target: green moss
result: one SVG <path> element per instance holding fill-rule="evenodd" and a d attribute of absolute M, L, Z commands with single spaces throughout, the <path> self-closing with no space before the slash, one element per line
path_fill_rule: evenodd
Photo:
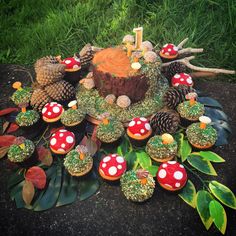
<path fill-rule="evenodd" d="M 20 147 L 20 145 L 18 145 L 14 144 L 10 146 L 8 153 L 8 159 L 12 162 L 22 162 L 27 159 L 30 158 L 33 153 L 35 149 L 35 147 L 34 143 L 30 140 L 27 140 L 27 139 L 23 141 L 24 147 Z"/>
<path fill-rule="evenodd" d="M 114 119 L 110 119 L 108 124 L 103 124 L 102 122 L 98 125 L 97 130 L 97 138 L 101 140 L 102 142 L 109 143 L 113 142 L 117 140 L 123 135 L 125 131 L 123 125 L 120 121 Z"/>
<path fill-rule="evenodd" d="M 20 112 L 16 117 L 16 123 L 20 126 L 30 126 L 34 124 L 38 121 L 40 117 L 38 113 L 36 111 L 32 110 L 28 110 L 25 112 Z"/>
<path fill-rule="evenodd" d="M 30 101 L 32 90 L 30 87 L 26 87 L 21 90 L 16 90 L 13 94 L 11 98 L 12 101 L 17 105 L 21 104 L 22 103 L 29 103 Z"/>
<path fill-rule="evenodd" d="M 184 118 L 190 120 L 198 120 L 199 117 L 203 115 L 205 111 L 204 106 L 204 105 L 198 102 L 197 102 L 192 106 L 190 106 L 190 102 L 188 101 L 186 101 L 178 105 L 177 110 L 182 118 Z"/>
<path fill-rule="evenodd" d="M 80 153 L 76 150 L 71 150 L 66 156 L 64 161 L 64 165 L 66 169 L 70 172 L 77 174 L 81 173 L 89 169 L 93 163 L 93 159 L 92 158 L 89 154 L 90 153 L 86 153 L 84 158 L 82 161 L 80 158 Z"/>
<path fill-rule="evenodd" d="M 71 108 L 64 112 L 63 113 L 61 117 L 61 121 L 63 125 L 69 126 L 74 124 L 78 124 L 82 122 L 85 117 L 85 113 L 82 111 L 78 109 L 73 109 Z"/>
<path fill-rule="evenodd" d="M 123 175 L 122 176 L 120 180 L 121 185 L 121 189 L 127 199 L 136 202 L 142 202 L 152 197 L 154 190 L 155 186 L 155 182 L 152 176 L 150 175 L 148 175 L 146 184 L 141 184 L 140 178 L 139 180 L 136 175 L 136 171 L 132 170 L 127 172 Z"/>
<path fill-rule="evenodd" d="M 146 146 L 146 150 L 148 154 L 152 157 L 161 159 L 162 158 L 166 158 L 171 157 L 174 155 L 176 155 L 178 146 L 176 141 L 174 139 L 174 142 L 170 144 L 163 144 L 161 136 L 156 135 L 149 139 L 149 140 Z"/>
<path fill-rule="evenodd" d="M 196 144 L 202 146 L 208 145 L 211 144 L 213 145 L 216 142 L 217 138 L 217 132 L 212 126 L 208 124 L 205 129 L 201 129 L 200 127 L 200 123 L 194 123 L 189 126 L 186 131 L 187 137 L 190 143 Z"/>

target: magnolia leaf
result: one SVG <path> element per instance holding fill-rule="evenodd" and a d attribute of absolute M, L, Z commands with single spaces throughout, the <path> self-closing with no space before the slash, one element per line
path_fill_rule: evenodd
<path fill-rule="evenodd" d="M 30 205 L 33 199 L 35 192 L 34 186 L 32 182 L 27 180 L 25 180 L 22 191 L 22 197 L 24 201 L 27 204 L 25 205 Z"/>
<path fill-rule="evenodd" d="M 216 122 L 214 121 L 219 120 L 228 121 L 228 117 L 227 116 L 223 111 L 213 108 L 205 107 L 205 115 L 210 117 L 213 122 Z"/>
<path fill-rule="evenodd" d="M 0 147 L 5 147 L 3 146 L 7 147 L 11 146 L 14 142 L 14 141 L 16 138 L 16 136 L 10 135 L 4 135 L 0 136 Z"/>
<path fill-rule="evenodd" d="M 215 146 L 219 146 L 223 145 L 228 144 L 229 132 L 227 130 L 220 126 L 216 126 L 214 125 L 212 126 L 216 129 L 217 133 L 217 139 L 215 145 Z"/>
<path fill-rule="evenodd" d="M 25 175 L 25 179 L 28 181 L 31 181 L 35 187 L 39 189 L 43 189 L 45 187 L 46 183 L 46 176 L 45 171 L 41 168 L 37 166 L 34 166 L 29 169 L 28 170 Z"/>
<path fill-rule="evenodd" d="M 199 171 L 208 175 L 218 176 L 215 170 L 210 161 L 204 160 L 202 156 L 196 154 L 192 154 L 188 156 L 187 160 L 189 164 Z"/>
<path fill-rule="evenodd" d="M 183 139 L 182 144 L 181 144 L 179 152 L 181 157 L 182 162 L 184 162 L 190 154 L 192 152 L 192 148 L 188 141 L 189 140 Z"/>
<path fill-rule="evenodd" d="M 182 190 L 180 194 L 178 194 L 180 198 L 181 198 L 188 204 L 192 207 L 195 208 L 196 206 L 196 190 L 194 184 L 189 180 L 188 180 L 185 186 Z"/>
<path fill-rule="evenodd" d="M 92 156 L 97 152 L 98 148 L 96 142 L 94 141 L 90 138 L 89 137 L 86 141 L 86 146 L 88 150 L 88 151 L 91 155 Z"/>
<path fill-rule="evenodd" d="M 158 166 L 152 165 L 153 166 L 149 166 L 145 169 L 153 176 L 151 177 L 155 177 L 157 173 L 158 169 Z"/>
<path fill-rule="evenodd" d="M 2 128 L 2 133 L 4 134 L 8 128 L 10 124 L 10 122 L 9 121 L 5 121 Z"/>
<path fill-rule="evenodd" d="M 7 186 L 10 191 L 14 186 L 15 186 L 21 182 L 25 180 L 24 179 L 23 171 L 17 170 L 14 172 L 13 172 L 8 180 Z"/>
<path fill-rule="evenodd" d="M 222 105 L 216 100 L 212 98 L 208 97 L 198 97 L 198 102 L 199 102 L 205 105 L 205 106 L 218 108 L 223 109 Z"/>
<path fill-rule="evenodd" d="M 38 148 L 37 146 L 37 150 L 39 158 L 39 159 L 42 163 L 43 164 L 46 166 L 51 166 L 53 162 L 53 158 L 51 152 L 51 151 L 43 146 L 39 146 Z"/>
<path fill-rule="evenodd" d="M 209 187 L 213 195 L 220 201 L 225 205 L 236 210 L 236 199 L 234 193 L 226 186 L 216 181 L 212 181 L 209 183 Z"/>
<path fill-rule="evenodd" d="M 152 165 L 152 163 L 151 159 L 148 154 L 144 151 L 137 151 L 136 153 L 138 162 L 141 167 L 146 170 L 146 169 Z"/>
<path fill-rule="evenodd" d="M 225 232 L 227 224 L 227 216 L 224 208 L 218 201 L 214 200 L 212 200 L 209 205 L 210 214 L 212 219 L 217 228 L 219 229 L 222 234 L 225 234 Z"/>
<path fill-rule="evenodd" d="M 127 169 L 130 170 L 134 168 L 135 164 L 137 161 L 137 157 L 135 152 L 133 151 L 129 152 L 129 153 L 125 155 L 125 158 L 127 162 Z"/>
<path fill-rule="evenodd" d="M 220 129 L 221 128 L 225 129 L 227 132 L 232 133 L 232 131 L 229 125 L 226 121 L 221 120 L 217 120 L 211 123 L 211 125 L 215 128 L 217 129 L 218 127 Z"/>
<path fill-rule="evenodd" d="M 209 161 L 219 163 L 225 162 L 225 160 L 217 154 L 213 152 L 209 151 L 201 151 L 200 150 L 199 155 L 203 157 L 203 159 Z"/>
<path fill-rule="evenodd" d="M 5 108 L 7 109 L 0 110 L 0 116 L 3 116 L 11 113 L 15 111 L 18 111 L 20 109 L 18 108 Z"/>
<path fill-rule="evenodd" d="M 197 192 L 196 197 L 196 205 L 198 213 L 203 223 L 207 230 L 209 229 L 213 222 L 213 220 L 211 217 L 209 210 L 209 205 L 213 198 L 210 193 L 204 190 L 201 190 Z"/>
<path fill-rule="evenodd" d="M 9 147 L 1 147 L 0 150 L 0 159 L 4 157 L 7 153 L 9 149 Z"/>
<path fill-rule="evenodd" d="M 8 135 L 10 133 L 12 133 L 18 130 L 19 128 L 19 126 L 15 123 L 10 123 L 10 125 L 8 129 L 7 130 Z"/>

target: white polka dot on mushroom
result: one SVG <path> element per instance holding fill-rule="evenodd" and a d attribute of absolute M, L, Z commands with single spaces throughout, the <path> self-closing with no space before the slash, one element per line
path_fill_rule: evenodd
<path fill-rule="evenodd" d="M 175 83 L 174 86 L 179 86 L 179 83 Z"/>
<path fill-rule="evenodd" d="M 103 162 L 107 162 L 111 160 L 111 157 L 109 156 L 105 156 L 107 157 L 103 158 Z"/>
<path fill-rule="evenodd" d="M 74 69 L 78 69 L 80 67 L 78 65 L 74 65 L 73 68 Z"/>
<path fill-rule="evenodd" d="M 50 142 L 51 145 L 55 145 L 57 141 L 56 138 L 52 138 Z"/>
<path fill-rule="evenodd" d="M 168 161 L 168 164 L 176 164 L 176 161 Z"/>
<path fill-rule="evenodd" d="M 53 112 L 55 113 L 59 113 L 60 112 L 60 108 L 56 106 L 54 107 L 53 108 Z"/>
<path fill-rule="evenodd" d="M 165 168 L 167 167 L 167 164 L 163 164 L 162 167 Z"/>
<path fill-rule="evenodd" d="M 165 55 L 170 55 L 169 52 L 166 52 Z"/>
<path fill-rule="evenodd" d="M 184 168 L 184 166 L 180 164 L 179 166 L 180 168 Z"/>
<path fill-rule="evenodd" d="M 42 110 L 42 114 L 44 114 L 47 110 L 47 108 L 45 106 Z"/>
<path fill-rule="evenodd" d="M 64 152 L 66 151 L 62 148 L 60 148 L 56 151 L 63 152 Z"/>
<path fill-rule="evenodd" d="M 50 112 L 46 113 L 50 116 L 52 113 Z"/>
<path fill-rule="evenodd" d="M 178 51 L 178 47 L 174 46 L 173 49 L 174 51 Z"/>
<path fill-rule="evenodd" d="M 76 57 L 75 56 L 75 61 L 80 62 L 80 59 Z"/>
<path fill-rule="evenodd" d="M 141 134 L 137 133 L 135 133 L 134 136 L 141 136 Z"/>
<path fill-rule="evenodd" d="M 140 132 L 143 133 L 146 131 L 143 129 L 141 129 Z"/>
<path fill-rule="evenodd" d="M 67 138 L 66 136 L 66 142 L 71 144 L 72 143 L 74 142 L 74 138 L 72 136 L 68 136 Z"/>
<path fill-rule="evenodd" d="M 105 163 L 103 163 L 102 166 L 104 168 L 108 165 Z"/>
<path fill-rule="evenodd" d="M 149 130 L 151 129 L 151 127 L 149 123 L 146 123 L 145 126 L 146 129 Z"/>
<path fill-rule="evenodd" d="M 67 64 L 70 64 L 71 62 L 71 60 L 65 60 L 66 65 Z"/>
<path fill-rule="evenodd" d="M 135 121 L 131 121 L 129 124 L 129 127 L 131 127 L 135 125 Z"/>
<path fill-rule="evenodd" d="M 163 46 L 164 48 L 168 46 L 168 44 L 166 44 Z"/>
<path fill-rule="evenodd" d="M 182 78 L 179 80 L 183 82 L 185 80 Z"/>
<path fill-rule="evenodd" d="M 191 78 L 189 78 L 186 80 L 188 84 L 192 84 L 192 82 L 193 82 Z"/>
<path fill-rule="evenodd" d="M 172 186 L 168 184 L 163 184 L 166 186 L 172 189 Z"/>
<path fill-rule="evenodd" d="M 60 136 L 58 137 L 63 137 L 65 135 L 62 133 L 58 135 Z"/>
<path fill-rule="evenodd" d="M 113 154 L 110 156 L 115 157 L 117 156 L 117 154 Z"/>
<path fill-rule="evenodd" d="M 178 180 L 181 180 L 183 177 L 183 173 L 179 171 L 176 171 L 174 174 L 174 178 Z"/>
<path fill-rule="evenodd" d="M 117 167 L 118 169 L 122 169 L 122 165 L 118 165 Z"/>
<path fill-rule="evenodd" d="M 141 123 L 141 121 L 137 121 L 137 124 L 140 125 Z"/>
<path fill-rule="evenodd" d="M 178 187 L 176 188 L 180 187 L 180 183 L 176 182 L 178 183 L 175 183 L 175 187 Z"/>
<path fill-rule="evenodd" d="M 169 47 L 168 51 L 171 52 L 171 49 Z"/>
<path fill-rule="evenodd" d="M 65 148 L 66 145 L 64 143 L 60 145 L 62 146 L 60 147 Z"/>
<path fill-rule="evenodd" d="M 59 130 L 59 132 L 66 132 L 68 131 L 64 129 L 60 129 L 62 130 Z"/>
<path fill-rule="evenodd" d="M 161 169 L 158 174 L 159 177 L 161 178 L 165 178 L 167 174 L 166 171 L 167 170 Z"/>
<path fill-rule="evenodd" d="M 174 77 L 175 78 L 179 78 L 182 77 L 178 74 L 175 74 Z"/>
<path fill-rule="evenodd" d="M 113 166 L 109 168 L 108 173 L 111 175 L 115 175 L 117 172 L 117 168 L 114 166 Z"/>
<path fill-rule="evenodd" d="M 124 162 L 124 158 L 120 156 L 118 156 L 117 155 L 116 160 L 118 163 L 123 163 Z"/>
<path fill-rule="evenodd" d="M 146 121 L 148 120 L 144 117 L 141 117 L 140 120 L 145 122 Z"/>

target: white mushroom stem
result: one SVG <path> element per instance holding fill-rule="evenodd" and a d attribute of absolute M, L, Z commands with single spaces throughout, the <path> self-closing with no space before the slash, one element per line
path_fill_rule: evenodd
<path fill-rule="evenodd" d="M 204 49 L 202 48 L 185 48 L 183 49 L 182 49 L 178 51 L 179 55 L 186 53 L 199 53 L 203 52 Z"/>
<path fill-rule="evenodd" d="M 179 49 L 182 49 L 183 45 L 187 42 L 189 38 L 186 38 L 180 42 L 177 46 Z"/>
<path fill-rule="evenodd" d="M 189 61 L 195 59 L 195 56 L 189 56 L 191 57 L 187 57 L 173 61 L 167 63 L 163 63 L 162 66 L 163 67 L 169 66 L 172 63 L 176 62 L 180 62 L 187 66 L 189 68 L 196 71 L 209 72 L 216 73 L 216 74 L 220 73 L 225 74 L 235 74 L 235 71 L 234 70 L 230 70 L 214 68 L 204 68 L 192 65 Z"/>

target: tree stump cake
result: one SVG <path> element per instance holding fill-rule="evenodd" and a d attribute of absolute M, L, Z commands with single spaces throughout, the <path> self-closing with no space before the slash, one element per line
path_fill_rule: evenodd
<path fill-rule="evenodd" d="M 133 103 L 143 100 L 148 89 L 148 79 L 139 71 L 135 71 L 131 66 L 130 60 L 125 51 L 120 48 L 107 48 L 95 54 L 92 62 L 93 66 L 93 74 L 95 85 L 100 95 L 104 97 L 109 94 L 113 94 L 117 97 L 123 95 L 127 95 Z"/>

